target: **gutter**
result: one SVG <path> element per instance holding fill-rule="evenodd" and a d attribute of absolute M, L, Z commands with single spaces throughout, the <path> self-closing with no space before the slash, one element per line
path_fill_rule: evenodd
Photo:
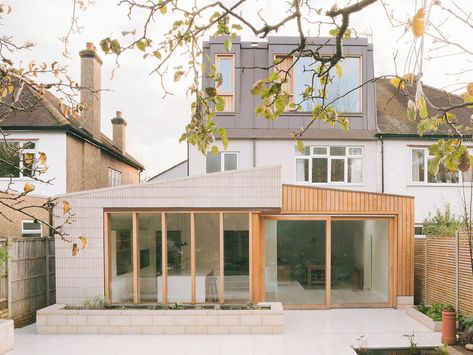
<path fill-rule="evenodd" d="M 418 134 L 402 134 L 382 133 L 381 132 L 374 135 L 379 138 L 400 139 L 405 139 L 410 138 L 408 139 L 427 140 L 443 139 L 462 138 L 472 138 L 473 136 L 473 135 L 465 135 L 461 137 L 457 135 L 450 135 L 446 134 L 442 135 L 429 135 L 421 136 Z"/>

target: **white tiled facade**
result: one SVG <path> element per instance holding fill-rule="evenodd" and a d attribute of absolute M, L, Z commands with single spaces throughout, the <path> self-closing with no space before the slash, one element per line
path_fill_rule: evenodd
<path fill-rule="evenodd" d="M 78 237 L 84 235 L 87 239 L 87 247 L 76 256 L 72 256 L 72 244 L 62 241 L 56 242 L 56 302 L 71 305 L 82 305 L 85 300 L 95 297 L 104 297 L 103 208 L 187 208 L 191 209 L 202 208 L 243 208 L 281 208 L 281 168 L 277 166 L 247 170 L 241 170 L 210 174 L 161 182 L 154 182 L 66 194 L 58 197 L 59 201 L 67 200 L 71 206 L 75 222 L 65 226 L 64 230 L 72 241 L 80 244 Z M 57 224 L 63 220 L 62 202 L 55 208 L 55 214 L 58 218 Z"/>

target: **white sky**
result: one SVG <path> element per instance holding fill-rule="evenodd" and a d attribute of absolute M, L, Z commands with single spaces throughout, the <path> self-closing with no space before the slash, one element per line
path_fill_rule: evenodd
<path fill-rule="evenodd" d="M 111 73 L 115 66 L 113 57 L 100 54 L 104 62 L 102 69 L 102 87 L 112 91 L 102 93 L 102 131 L 111 136 L 111 120 L 115 115 L 115 111 L 120 110 L 127 121 L 127 150 L 147 167 L 145 175 L 149 177 L 181 161 L 186 158 L 186 144 L 177 142 L 188 120 L 190 100 L 185 95 L 186 82 L 173 85 L 171 77 L 167 82 L 175 94 L 164 99 L 158 77 L 148 75 L 154 66 L 152 62 L 142 60 L 142 55 L 137 51 L 122 57 L 119 68 L 111 81 Z M 12 36 L 19 41 L 31 40 L 37 46 L 27 53 L 16 55 L 15 59 L 27 62 L 34 58 L 38 63 L 57 60 L 63 64 L 67 64 L 72 75 L 78 82 L 80 71 L 79 50 L 85 48 L 85 42 L 94 42 L 98 48 L 100 40 L 105 37 L 121 38 L 121 32 L 139 28 L 139 16 L 130 21 L 126 16 L 127 9 L 116 6 L 117 0 L 98 0 L 84 12 L 79 12 L 79 21 L 82 28 L 81 33 L 72 36 L 69 50 L 73 58 L 68 59 L 61 56 L 63 46 L 58 38 L 67 33 L 72 9 L 72 1 L 60 0 L 19 0 L 10 2 L 13 6 L 13 12 L 6 17 L 1 32 Z M 375 75 L 395 74 L 393 55 L 398 50 L 398 71 L 403 74 L 404 59 L 412 39 L 410 32 L 400 40 L 404 28 L 392 28 L 379 1 L 361 13 L 353 15 L 350 26 L 362 33 L 371 33 L 375 56 Z M 473 56 L 446 57 L 426 62 L 424 66 L 424 83 L 441 87 L 460 81 L 462 86 L 473 79 L 469 72 L 460 79 L 447 74 L 472 65 Z M 282 8 L 286 6 L 286 0 L 254 0 L 242 10 L 245 18 L 257 20 L 254 4 L 263 10 L 263 15 L 273 23 L 285 15 L 280 13 Z M 471 39 L 472 31 L 450 19 L 443 24 L 444 31 L 454 40 L 465 46 L 473 46 Z M 403 20 L 413 16 L 417 0 L 389 0 L 394 6 L 396 16 Z M 173 18 L 164 19 L 160 16 L 153 30 L 157 37 L 169 24 Z M 466 13 L 473 12 L 473 0 L 456 0 Z M 335 2 L 331 0 L 313 0 L 315 7 L 329 8 Z M 293 27 L 279 30 L 278 35 L 297 35 Z M 441 21 L 446 17 L 434 10 L 432 17 L 436 22 Z M 243 33 L 242 40 L 255 40 L 249 34 Z M 176 62 L 182 61 L 187 62 L 187 58 L 177 58 Z M 341 0 L 338 5 L 343 6 L 347 1 Z M 443 0 L 446 6 L 453 0 Z M 196 0 L 198 4 L 208 1 Z"/>

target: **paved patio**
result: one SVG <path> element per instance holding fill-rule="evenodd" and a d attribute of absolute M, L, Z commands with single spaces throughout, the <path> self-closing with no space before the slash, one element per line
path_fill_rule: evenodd
<path fill-rule="evenodd" d="M 335 310 L 284 311 L 285 331 L 283 335 L 130 335 L 36 335 L 34 325 L 15 330 L 15 350 L 6 354 L 11 355 L 77 355 L 81 354 L 92 355 L 162 355 L 174 354 L 179 355 L 309 355 L 354 355 L 351 345 L 359 345 L 359 336 L 364 336 L 366 346 L 374 348 L 389 347 L 408 347 L 409 342 L 405 335 L 414 333 L 414 339 L 418 346 L 440 346 L 440 333 L 433 332 L 407 315 L 404 311 L 391 309 L 341 309 Z"/>

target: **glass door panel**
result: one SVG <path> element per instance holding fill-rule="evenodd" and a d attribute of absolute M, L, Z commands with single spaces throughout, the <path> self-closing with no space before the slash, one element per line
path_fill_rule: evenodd
<path fill-rule="evenodd" d="M 389 222 L 385 220 L 333 220 L 331 227 L 331 304 L 344 305 L 366 303 L 387 303 L 389 299 Z"/>
<path fill-rule="evenodd" d="M 325 293 L 326 285 L 325 273 L 326 265 L 326 222 L 319 220 L 266 220 L 265 225 L 265 301 L 279 301 L 287 305 L 324 305 L 326 301 Z"/>

